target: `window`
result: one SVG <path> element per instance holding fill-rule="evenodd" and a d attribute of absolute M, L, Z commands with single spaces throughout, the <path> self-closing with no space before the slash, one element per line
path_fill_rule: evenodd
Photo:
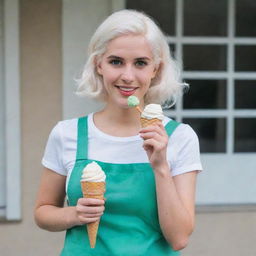
<path fill-rule="evenodd" d="M 19 56 L 18 47 L 19 43 L 18 30 L 18 0 L 8 1 L 0 0 L 0 72 L 0 101 L 1 106 L 0 111 L 0 175 L 0 217 L 9 220 L 17 220 L 21 218 L 20 201 L 20 121 L 20 115 L 19 111 L 20 107 L 19 102 Z"/>
<path fill-rule="evenodd" d="M 256 19 L 256 2 L 252 0 L 166 0 L 160 2 L 141 0 L 126 0 L 126 8 L 143 10 L 156 20 L 167 35 L 167 39 L 175 58 L 183 63 L 182 68 L 183 79 L 190 84 L 189 94 L 184 94 L 183 99 L 173 108 L 166 110 L 166 114 L 178 121 L 190 124 L 199 136 L 203 165 L 206 172 L 199 176 L 199 186 L 197 200 L 198 204 L 233 204 L 256 203 L 256 186 L 251 180 L 256 178 L 255 170 L 256 162 L 256 138 L 255 134 L 256 124 Z M 241 193 L 236 192 L 238 186 Z"/>

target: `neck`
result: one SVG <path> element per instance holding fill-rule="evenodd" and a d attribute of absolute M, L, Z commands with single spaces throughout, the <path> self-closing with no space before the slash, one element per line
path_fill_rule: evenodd
<path fill-rule="evenodd" d="M 137 135 L 140 128 L 140 112 L 135 108 L 117 108 L 111 105 L 106 105 L 106 106 L 102 111 L 95 113 L 94 118 L 94 122 L 97 128 L 110 135 L 121 137 Z"/>
<path fill-rule="evenodd" d="M 131 123 L 129 124 L 135 123 L 136 119 L 138 121 L 140 117 L 140 113 L 135 107 L 127 108 L 118 108 L 114 107 L 111 105 L 107 105 L 103 110 L 104 114 L 110 118 L 112 118 L 110 119 L 119 123 Z"/>

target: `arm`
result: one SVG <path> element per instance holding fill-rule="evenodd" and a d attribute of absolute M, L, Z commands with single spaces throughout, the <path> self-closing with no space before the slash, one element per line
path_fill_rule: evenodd
<path fill-rule="evenodd" d="M 144 141 L 143 146 L 147 153 L 150 162 L 154 171 L 156 186 L 157 199 L 159 220 L 162 231 L 166 239 L 172 246 L 174 250 L 179 250 L 183 248 L 187 245 L 188 239 L 193 230 L 194 224 L 194 200 L 195 194 L 196 172 L 190 172 L 172 177 L 166 157 L 167 146 L 168 142 L 168 137 L 164 129 L 163 125 L 159 123 L 157 126 L 150 126 L 141 130 L 140 134 Z"/>
<path fill-rule="evenodd" d="M 170 174 L 170 171 L 168 167 L 166 174 L 155 174 L 158 208 L 159 220 L 162 231 L 166 239 L 172 246 L 174 250 L 180 250 L 186 247 L 189 237 L 193 230 L 194 226 L 194 198 L 195 190 L 196 172 L 191 172 L 184 174 L 178 175 L 172 178 Z"/>
<path fill-rule="evenodd" d="M 66 176 L 61 175 L 49 169 L 45 168 L 44 169 L 34 211 L 35 220 L 38 226 L 49 231 L 62 231 L 77 225 L 81 225 L 98 220 L 103 213 L 104 209 L 104 200 L 93 199 L 85 198 L 80 198 L 76 206 L 68 207 L 64 207 L 65 192 L 65 188 Z"/>

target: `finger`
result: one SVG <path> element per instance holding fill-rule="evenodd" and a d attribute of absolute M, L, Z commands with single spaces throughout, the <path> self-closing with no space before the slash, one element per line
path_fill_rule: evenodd
<path fill-rule="evenodd" d="M 165 128 L 162 122 L 158 124 L 158 126 L 162 132 L 166 134 L 167 136 L 167 133 Z"/>
<path fill-rule="evenodd" d="M 81 224 L 85 224 L 95 222 L 99 220 L 101 218 L 99 217 L 94 217 L 90 218 L 82 216 L 81 217 L 80 215 L 79 220 Z"/>
<path fill-rule="evenodd" d="M 143 132 L 145 133 L 140 133 L 141 138 L 143 138 L 145 140 L 150 139 L 154 139 L 161 143 L 168 144 L 168 137 L 166 133 L 165 132 L 161 132 L 158 130 L 153 130 L 155 131 Z"/>
<path fill-rule="evenodd" d="M 144 140 L 143 147 L 146 150 L 160 151 L 159 152 L 162 150 L 166 150 L 167 144 L 167 142 L 165 141 L 161 141 L 154 139 L 151 138 L 149 139 Z"/>
<path fill-rule="evenodd" d="M 105 203 L 105 201 L 101 199 L 89 198 L 81 198 L 78 200 L 78 204 L 85 205 L 89 205 L 91 206 L 95 205 L 93 206 L 104 205 Z"/>
<path fill-rule="evenodd" d="M 104 212 L 105 208 L 104 206 L 94 207 L 89 206 L 89 208 L 87 205 L 86 209 L 86 213 L 88 213 L 95 214 Z"/>
<path fill-rule="evenodd" d="M 98 212 L 100 213 L 87 213 L 81 216 L 83 216 L 89 218 L 99 217 L 103 215 L 103 212 Z"/>
<path fill-rule="evenodd" d="M 94 218 L 87 218 L 87 223 L 92 223 L 97 221 L 101 218 L 100 217 L 96 217 Z"/>
<path fill-rule="evenodd" d="M 159 147 L 157 142 L 155 141 L 157 140 L 152 139 L 148 139 L 146 140 L 145 140 L 143 144 L 143 148 L 146 150 L 150 150 L 154 149 L 155 150 L 159 148 L 157 147 Z"/>
<path fill-rule="evenodd" d="M 156 132 L 145 132 L 147 133 L 143 133 L 139 135 L 145 140 L 148 139 L 152 139 L 150 138 L 157 140 L 163 140 L 163 136 L 160 135 Z"/>
<path fill-rule="evenodd" d="M 78 205 L 77 207 L 77 211 L 81 213 L 86 213 L 95 214 L 99 213 L 104 212 L 105 208 L 104 206 L 84 206 Z"/>
<path fill-rule="evenodd" d="M 168 136 L 164 126 L 162 123 L 163 122 L 159 122 L 155 128 L 156 128 L 160 135 L 161 134 L 167 136 Z"/>
<path fill-rule="evenodd" d="M 138 132 L 141 134 L 143 134 L 149 132 L 155 132 L 161 135 L 167 135 L 163 125 L 161 124 L 163 123 L 159 123 L 156 125 L 151 125 L 145 128 L 143 128 Z"/>

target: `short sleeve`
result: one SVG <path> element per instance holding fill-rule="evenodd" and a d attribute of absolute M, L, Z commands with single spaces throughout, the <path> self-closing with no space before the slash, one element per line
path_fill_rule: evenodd
<path fill-rule="evenodd" d="M 200 152 L 198 136 L 190 126 L 186 124 L 180 124 L 176 129 L 170 139 L 171 145 L 173 145 L 175 153 L 175 158 L 171 162 L 172 175 L 174 176 L 177 175 L 192 171 L 202 171 L 202 166 L 200 158 Z"/>
<path fill-rule="evenodd" d="M 50 169 L 59 174 L 64 175 L 66 176 L 67 174 L 63 164 L 63 145 L 61 123 L 59 122 L 52 130 L 49 136 L 46 146 L 44 154 L 42 161 L 42 165 L 49 169 Z"/>

